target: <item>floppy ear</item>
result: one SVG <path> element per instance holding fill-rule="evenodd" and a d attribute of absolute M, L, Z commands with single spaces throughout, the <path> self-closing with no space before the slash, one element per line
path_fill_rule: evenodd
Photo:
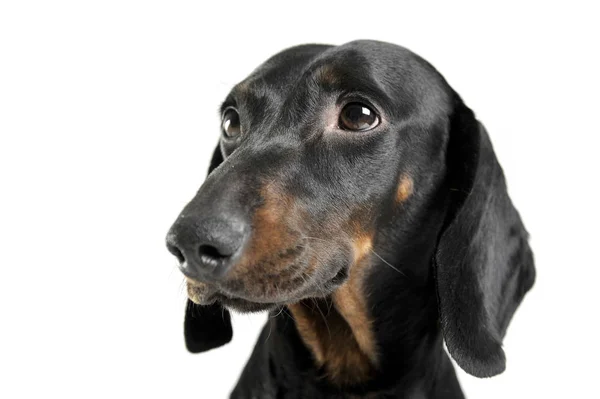
<path fill-rule="evenodd" d="M 528 235 L 517 212 L 508 195 L 502 170 L 497 160 L 486 130 L 475 118 L 472 111 L 464 105 L 461 99 L 456 94 L 454 114 L 451 119 L 450 136 L 447 152 L 448 213 L 439 239 L 435 257 L 438 298 L 442 330 L 449 352 L 461 368 L 476 377 L 491 377 L 505 370 L 505 355 L 502 347 L 502 340 L 513 314 L 527 291 L 532 287 L 535 277 L 533 256 L 528 243 Z"/>
<path fill-rule="evenodd" d="M 188 299 L 187 301 L 184 325 L 184 334 L 186 347 L 190 353 L 198 353 L 219 347 L 229 342 L 232 338 L 232 329 L 229 311 L 225 309 L 222 305 L 216 303 L 204 306 L 195 304 Z"/>
<path fill-rule="evenodd" d="M 222 305 L 216 303 L 204 306 L 195 304 L 188 299 L 186 307 L 184 326 L 184 336 L 187 349 L 192 353 L 198 353 L 219 347 L 229 342 L 232 338 L 232 329 L 229 311 L 225 309 Z M 214 152 L 209 169 L 209 174 L 223 162 L 223 156 L 218 145 Z"/>

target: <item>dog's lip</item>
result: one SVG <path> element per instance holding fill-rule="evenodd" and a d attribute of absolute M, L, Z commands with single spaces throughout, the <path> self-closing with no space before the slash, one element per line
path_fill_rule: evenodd
<path fill-rule="evenodd" d="M 187 278 L 188 288 L 192 290 L 192 297 L 202 305 L 208 305 L 217 302 L 237 308 L 240 307 L 248 307 L 255 308 L 259 307 L 263 310 L 273 307 L 283 306 L 287 304 L 294 303 L 304 299 L 328 292 L 332 292 L 347 279 L 347 268 L 341 268 L 323 285 L 316 292 L 314 284 L 300 284 L 290 291 L 285 293 L 284 297 L 275 298 L 271 297 L 249 297 L 240 292 L 233 292 L 227 288 L 226 282 L 216 284 L 207 282 L 202 282 Z"/>
<path fill-rule="evenodd" d="M 210 304 L 216 301 L 242 302 L 256 304 L 275 305 L 273 306 L 288 304 L 289 302 L 287 297 L 282 301 L 283 298 L 263 298 L 252 296 L 247 296 L 242 292 L 238 292 L 230 287 L 232 280 L 226 279 L 215 281 L 200 281 L 186 276 L 186 281 L 188 286 L 188 290 L 192 290 L 194 298 L 202 304 Z M 296 269 L 290 277 L 290 279 L 296 279 L 301 280 L 296 276 L 301 274 L 306 269 L 303 267 L 298 269 L 297 265 L 302 265 L 306 259 L 299 257 L 292 262 L 287 267 L 291 269 Z M 298 292 L 303 292 L 306 287 L 299 286 L 288 294 L 295 297 Z"/>
<path fill-rule="evenodd" d="M 278 301 L 271 298 L 248 298 L 241 295 L 233 295 L 227 292 L 221 291 L 217 291 L 212 295 L 211 300 L 224 303 L 241 304 L 243 303 L 248 304 L 260 305 L 275 306 L 280 306 L 284 305 L 290 301 Z"/>
<path fill-rule="evenodd" d="M 240 295 L 235 295 L 213 286 L 206 284 L 200 285 L 192 280 L 188 279 L 188 289 L 190 289 L 197 295 L 192 295 L 195 299 L 199 301 L 201 305 L 208 305 L 216 302 L 220 302 L 224 304 L 231 304 L 236 305 L 247 304 L 264 305 L 275 306 L 283 304 L 265 298 L 264 300 L 260 298 L 246 298 Z"/>

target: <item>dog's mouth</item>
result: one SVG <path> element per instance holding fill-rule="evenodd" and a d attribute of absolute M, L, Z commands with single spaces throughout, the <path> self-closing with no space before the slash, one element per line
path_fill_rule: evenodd
<path fill-rule="evenodd" d="M 264 301 L 260 299 L 249 299 L 239 296 L 233 295 L 208 284 L 194 281 L 187 278 L 187 291 L 189 299 L 193 302 L 200 305 L 208 305 L 217 302 L 229 308 L 242 312 L 254 312 L 271 309 L 281 305 L 280 303 L 269 301 Z"/>
<path fill-rule="evenodd" d="M 276 290 L 256 288 L 261 285 L 251 280 L 243 281 L 235 280 L 216 285 L 197 281 L 187 278 L 187 293 L 191 301 L 200 305 L 207 305 L 217 302 L 233 310 L 244 313 L 271 310 L 312 297 L 325 297 L 337 289 L 348 278 L 348 269 L 346 265 L 334 269 L 328 264 L 329 273 L 319 272 L 313 278 L 301 277 L 291 278 L 285 281 L 274 282 L 268 287 L 275 287 Z M 277 287 L 285 287 L 285 289 L 277 289 Z"/>

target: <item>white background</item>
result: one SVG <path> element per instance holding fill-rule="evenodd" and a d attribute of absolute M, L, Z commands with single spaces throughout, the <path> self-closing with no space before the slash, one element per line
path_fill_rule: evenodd
<path fill-rule="evenodd" d="M 310 42 L 341 44 L 359 37 L 393 42 L 412 49 L 436 66 L 486 125 L 507 176 L 510 192 L 531 234 L 539 275 L 535 286 L 517 312 L 504 343 L 509 363 L 504 375 L 483 381 L 459 372 L 462 385 L 469 398 L 598 398 L 598 345 L 599 237 L 598 153 L 600 81 L 598 12 L 591 2 L 496 3 L 426 2 L 283 2 L 265 3 L 145 1 L 3 1 L 0 6 L 0 398 L 58 397 L 62 398 L 153 397 L 224 398 L 234 385 L 266 316 L 235 316 L 233 343 L 200 356 L 186 353 L 181 335 L 185 294 L 175 260 L 164 248 L 164 237 L 171 222 L 203 181 L 209 157 L 219 135 L 218 106 L 230 88 L 269 56 L 291 45 Z"/>

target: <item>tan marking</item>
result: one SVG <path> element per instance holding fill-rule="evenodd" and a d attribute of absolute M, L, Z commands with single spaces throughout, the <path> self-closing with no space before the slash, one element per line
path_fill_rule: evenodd
<path fill-rule="evenodd" d="M 399 185 L 398 184 L 396 199 L 398 203 L 403 203 L 412 195 L 413 191 L 413 181 L 411 177 L 403 173 L 400 178 Z"/>
<path fill-rule="evenodd" d="M 368 263 L 365 258 L 370 254 L 372 247 L 372 238 L 368 236 L 362 236 L 357 239 L 354 244 L 354 264 L 350 271 L 348 281 L 337 290 L 333 295 L 334 304 L 349 325 L 360 348 L 369 358 L 375 364 L 377 360 L 377 354 L 369 314 L 366 303 L 366 294 L 363 283 L 366 277 Z"/>
<path fill-rule="evenodd" d="M 372 329 L 372 324 L 366 302 L 366 293 L 363 286 L 369 263 L 367 258 L 372 248 L 372 236 L 365 234 L 361 234 L 353 241 L 353 249 L 354 261 L 350 269 L 348 281 L 332 294 L 333 307 L 330 311 L 326 305 L 323 309 L 315 308 L 310 302 L 293 304 L 288 306 L 295 320 L 300 335 L 303 341 L 312 352 L 318 367 L 324 367 L 330 380 L 339 385 L 343 385 L 367 381 L 372 375 L 377 365 L 378 356 Z"/>
<path fill-rule="evenodd" d="M 251 239 L 247 247 L 248 248 L 240 262 L 236 267 L 237 271 L 241 271 L 246 267 L 251 267 L 259 263 L 289 247 L 294 242 L 291 238 L 292 235 L 286 225 L 288 217 L 287 213 L 293 206 L 293 198 L 279 193 L 271 187 L 268 186 L 261 190 L 261 197 L 263 198 L 264 204 L 256 210 L 253 217 L 252 234 Z"/>
<path fill-rule="evenodd" d="M 320 67 L 316 72 L 316 76 L 319 82 L 326 85 L 336 85 L 340 83 L 340 76 L 333 65 L 328 64 Z"/>
<path fill-rule="evenodd" d="M 340 385 L 345 385 L 362 382 L 368 380 L 372 373 L 373 367 L 368 357 L 363 353 L 354 337 L 351 329 L 340 313 L 334 308 L 330 310 L 327 305 L 318 306 L 308 301 L 297 303 L 288 306 L 295 320 L 298 331 L 303 341 L 311 351 L 318 367 L 324 367 L 328 378 L 334 383 Z"/>
<path fill-rule="evenodd" d="M 297 276 L 297 269 L 293 267 L 297 254 L 300 250 L 298 246 L 300 236 L 296 227 L 300 213 L 293 197 L 284 193 L 278 188 L 271 184 L 267 184 L 260 192 L 263 203 L 254 213 L 252 221 L 252 234 L 241 259 L 232 269 L 227 279 L 227 284 L 233 291 L 242 293 L 250 298 L 269 298 L 275 300 L 282 294 L 301 285 L 305 281 L 301 276 Z"/>
<path fill-rule="evenodd" d="M 204 283 L 196 281 L 186 277 L 186 285 L 188 297 L 191 301 L 197 304 L 202 304 L 209 290 L 208 286 Z"/>
<path fill-rule="evenodd" d="M 250 90 L 251 80 L 249 79 L 247 79 L 237 84 L 232 91 L 233 91 L 237 92 L 241 94 L 245 94 L 249 92 Z"/>
<path fill-rule="evenodd" d="M 303 341 L 312 351 L 316 362 L 319 367 L 325 363 L 325 356 L 327 348 L 330 343 L 324 335 L 323 326 L 311 309 L 308 309 L 305 304 L 301 303 L 289 304 L 288 307 L 292 314 L 296 324 L 297 329 Z"/>
<path fill-rule="evenodd" d="M 354 241 L 353 245 L 354 259 L 354 264 L 361 264 L 365 257 L 371 252 L 373 245 L 373 240 L 371 236 L 367 235 L 361 235 Z"/>

